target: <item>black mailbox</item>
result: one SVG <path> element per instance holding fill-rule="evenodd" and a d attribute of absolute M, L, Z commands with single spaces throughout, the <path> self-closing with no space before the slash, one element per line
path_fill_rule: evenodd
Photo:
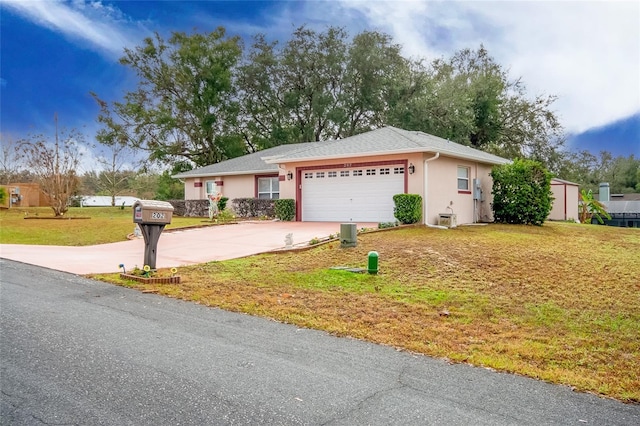
<path fill-rule="evenodd" d="M 158 240 L 166 224 L 171 223 L 172 216 L 174 208 L 170 203 L 162 201 L 150 200 L 138 200 L 133 205 L 133 222 L 138 224 L 144 238 L 145 244 L 144 265 L 148 265 L 151 269 L 156 269 L 156 256 Z"/>

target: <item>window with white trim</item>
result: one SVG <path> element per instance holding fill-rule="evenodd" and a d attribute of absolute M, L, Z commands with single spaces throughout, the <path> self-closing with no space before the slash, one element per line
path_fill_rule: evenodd
<path fill-rule="evenodd" d="M 206 181 L 205 183 L 206 195 L 208 196 L 214 194 L 214 196 L 217 192 L 217 186 L 215 181 Z"/>
<path fill-rule="evenodd" d="M 279 199 L 279 177 L 267 177 L 265 178 L 258 178 L 258 199 Z"/>
<path fill-rule="evenodd" d="M 394 170 L 394 174 L 404 174 L 404 167 L 395 167 Z"/>
<path fill-rule="evenodd" d="M 361 170 L 354 170 L 353 172 L 353 176 L 361 176 L 363 175 L 363 171 Z"/>
<path fill-rule="evenodd" d="M 337 177 L 337 172 L 335 171 L 329 171 L 328 173 L 328 177 L 331 178 Z"/>
<path fill-rule="evenodd" d="M 323 178 L 325 177 L 325 173 L 323 172 L 317 172 L 316 174 L 316 178 Z"/>
<path fill-rule="evenodd" d="M 367 169 L 366 171 L 366 175 L 376 175 L 376 169 Z"/>
<path fill-rule="evenodd" d="M 349 177 L 350 174 L 349 171 L 341 171 L 340 174 L 341 177 Z"/>
<path fill-rule="evenodd" d="M 313 177 L 313 173 L 308 172 L 304 174 L 304 178 L 307 179 L 312 179 Z"/>
<path fill-rule="evenodd" d="M 389 175 L 390 173 L 390 169 L 388 168 L 382 168 L 379 170 L 379 174 L 382 175 Z"/>
<path fill-rule="evenodd" d="M 469 184 L 469 171 L 470 171 L 468 167 L 460 166 L 458 166 L 457 173 L 457 186 L 458 190 L 464 191 L 468 191 L 470 187 Z"/>

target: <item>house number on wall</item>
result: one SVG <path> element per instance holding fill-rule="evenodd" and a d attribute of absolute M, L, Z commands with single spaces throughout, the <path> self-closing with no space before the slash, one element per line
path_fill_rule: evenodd
<path fill-rule="evenodd" d="M 343 167 L 348 168 L 346 167 L 351 167 L 351 163 L 344 163 Z"/>

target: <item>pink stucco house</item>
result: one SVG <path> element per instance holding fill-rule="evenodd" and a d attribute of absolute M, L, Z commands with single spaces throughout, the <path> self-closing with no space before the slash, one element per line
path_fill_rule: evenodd
<path fill-rule="evenodd" d="M 267 198 L 290 198 L 296 201 L 296 221 L 385 222 L 394 221 L 392 196 L 399 193 L 420 194 L 423 198 L 423 223 L 438 224 L 442 214 L 456 214 L 458 224 L 492 221 L 492 182 L 490 174 L 492 166 L 508 163 L 506 159 L 421 132 L 385 127 L 376 130 L 339 140 L 283 145 L 175 175 L 185 183 L 185 199 L 205 199 L 208 194 L 218 192 L 229 199 L 250 197 Z"/>

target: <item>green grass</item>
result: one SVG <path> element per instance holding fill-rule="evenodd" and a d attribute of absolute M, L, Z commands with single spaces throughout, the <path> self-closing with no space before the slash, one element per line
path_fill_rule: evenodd
<path fill-rule="evenodd" d="M 76 246 L 102 244 L 126 240 L 128 234 L 132 233 L 134 229 L 132 208 L 108 207 L 87 207 L 83 208 L 70 208 L 63 219 L 54 219 L 51 208 L 16 208 L 0 210 L 0 244 L 22 244 Z M 174 217 L 166 229 L 194 226 L 199 226 L 207 224 L 203 218 L 190 218 Z M 90 217 L 90 219 L 79 219 L 85 217 Z"/>

